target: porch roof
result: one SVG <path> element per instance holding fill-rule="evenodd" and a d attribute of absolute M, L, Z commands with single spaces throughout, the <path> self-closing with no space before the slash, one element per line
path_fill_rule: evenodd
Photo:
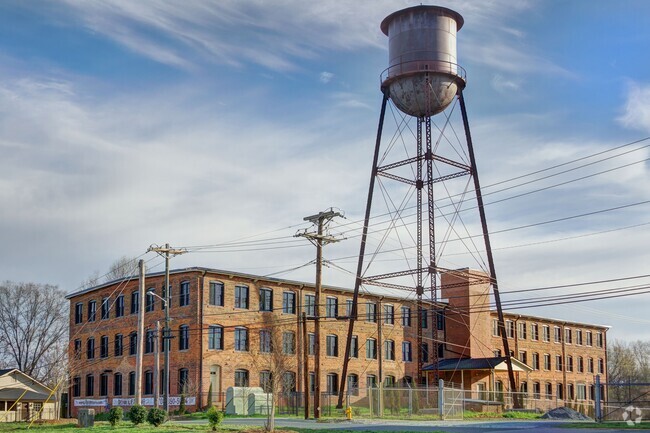
<path fill-rule="evenodd" d="M 483 370 L 507 371 L 506 357 L 492 357 L 490 358 L 465 358 L 443 359 L 438 362 L 438 370 L 443 371 Z M 511 358 L 512 365 L 514 371 L 529 372 L 533 370 L 532 368 L 525 364 L 514 358 Z M 435 365 L 431 364 L 422 369 L 426 371 L 431 371 L 435 369 Z"/>
<path fill-rule="evenodd" d="M 48 399 L 48 394 L 32 391 L 28 390 L 27 393 L 24 388 L 4 388 L 0 390 L 0 401 L 17 401 L 20 397 L 20 401 L 44 402 Z M 50 399 L 50 402 L 54 402 L 56 397 L 52 396 Z"/>

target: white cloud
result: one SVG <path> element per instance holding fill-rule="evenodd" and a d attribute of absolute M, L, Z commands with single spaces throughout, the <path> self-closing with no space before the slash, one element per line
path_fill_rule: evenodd
<path fill-rule="evenodd" d="M 622 115 L 617 119 L 622 125 L 628 128 L 650 132 L 650 84 L 641 84 L 634 82 L 630 82 L 627 89 L 626 100 Z"/>
<path fill-rule="evenodd" d="M 334 75 L 333 73 L 325 71 L 321 72 L 319 77 L 319 81 L 324 84 L 327 84 L 333 79 Z"/>

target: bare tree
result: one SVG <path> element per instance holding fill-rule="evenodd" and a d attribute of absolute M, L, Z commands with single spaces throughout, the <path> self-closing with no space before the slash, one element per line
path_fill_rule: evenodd
<path fill-rule="evenodd" d="M 624 402 L 629 402 L 643 395 L 647 395 L 650 390 L 645 386 L 635 385 L 633 384 L 646 383 L 650 381 L 650 342 L 639 341 L 633 342 L 624 342 L 619 340 L 615 340 L 609 344 L 608 351 L 608 375 L 607 379 L 610 384 L 608 387 L 609 399 L 613 401 Z"/>
<path fill-rule="evenodd" d="M 113 262 L 105 276 L 105 281 L 107 282 L 127 277 L 133 276 L 137 274 L 138 264 L 137 259 L 132 257 L 122 256 L 122 257 Z"/>
<path fill-rule="evenodd" d="M 65 298 L 65 293 L 55 286 L 30 283 L 16 283 L 8 281 L 0 284 L 0 359 L 42 382 L 52 384 L 51 379 L 54 369 L 65 365 L 64 353 L 66 349 L 68 326 L 68 304 Z"/>
<path fill-rule="evenodd" d="M 286 395 L 295 389 L 296 385 L 295 366 L 295 359 L 296 341 L 294 327 L 284 325 L 274 313 L 264 313 L 262 320 L 264 328 L 260 332 L 259 347 L 251 348 L 250 353 L 257 370 L 266 375 L 264 379 L 265 382 L 261 384 L 270 399 L 265 428 L 266 432 L 273 432 L 275 428 L 275 413 L 278 403 L 277 396 Z"/>

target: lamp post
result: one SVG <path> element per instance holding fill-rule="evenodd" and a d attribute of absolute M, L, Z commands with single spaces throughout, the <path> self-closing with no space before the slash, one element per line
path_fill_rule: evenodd
<path fill-rule="evenodd" d="M 169 362 L 169 345 L 168 341 L 170 328 L 169 327 L 170 318 L 169 313 L 169 305 L 168 300 L 156 294 L 154 288 L 151 288 L 146 291 L 159 299 L 164 303 L 165 311 L 165 327 L 163 331 L 163 340 L 164 362 L 164 374 L 163 403 L 164 410 L 169 413 L 169 371 L 170 367 Z M 166 295 L 169 293 L 169 286 L 167 285 Z M 168 284 L 168 278 L 164 283 Z"/>

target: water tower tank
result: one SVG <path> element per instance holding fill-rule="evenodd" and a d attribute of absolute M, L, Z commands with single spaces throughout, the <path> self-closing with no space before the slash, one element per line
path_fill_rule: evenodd
<path fill-rule="evenodd" d="M 381 29 L 389 38 L 389 67 L 381 74 L 382 87 L 388 89 L 391 100 L 402 112 L 415 117 L 431 116 L 444 110 L 452 101 L 458 90 L 465 87 L 465 74 L 463 69 L 457 65 L 456 33 L 462 26 L 464 21 L 461 15 L 454 11 L 443 7 L 433 6 L 415 6 L 392 13 L 381 22 Z"/>

